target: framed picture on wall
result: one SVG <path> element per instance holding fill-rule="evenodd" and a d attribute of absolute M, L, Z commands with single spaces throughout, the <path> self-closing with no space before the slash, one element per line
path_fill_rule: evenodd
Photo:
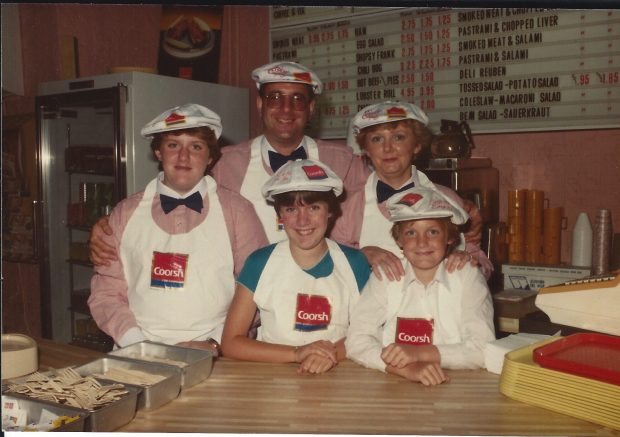
<path fill-rule="evenodd" d="M 217 83 L 218 79 L 223 6 L 191 6 L 163 5 L 162 10 L 162 17 L 160 29 L 160 42 L 158 58 L 158 70 L 159 74 L 194 80 Z"/>

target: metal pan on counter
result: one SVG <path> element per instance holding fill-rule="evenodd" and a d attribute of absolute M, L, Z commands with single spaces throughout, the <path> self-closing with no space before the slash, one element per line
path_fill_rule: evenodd
<path fill-rule="evenodd" d="M 86 416 L 84 427 L 84 431 L 99 432 L 110 432 L 130 422 L 136 414 L 139 389 L 131 385 L 119 384 L 113 385 L 105 380 L 89 377 L 82 377 L 71 368 L 65 368 L 42 373 L 36 372 L 30 375 L 4 381 L 2 387 L 2 395 L 22 399 L 28 399 L 49 406 L 58 406 L 70 409 Z M 78 389 L 82 382 L 87 383 L 97 391 L 104 394 L 102 398 L 98 393 L 90 393 L 86 395 Z M 67 377 L 67 373 L 72 374 L 73 383 L 63 382 L 71 380 Z M 76 406 L 75 399 L 79 399 L 77 403 L 84 406 Z M 111 396 L 112 391 L 117 391 L 117 395 Z M 96 403 L 90 403 L 93 399 Z"/>
<path fill-rule="evenodd" d="M 210 376 L 212 369 L 214 356 L 210 351 L 176 346 L 160 343 L 148 341 L 143 341 L 109 352 L 109 355 L 135 360 L 143 361 L 165 365 L 174 366 L 181 369 L 182 374 L 181 379 L 181 389 L 193 386 L 206 379 Z"/>
<path fill-rule="evenodd" d="M 135 387 L 138 391 L 137 410 L 146 410 L 155 409 L 177 398 L 181 390 L 181 380 L 182 374 L 181 369 L 175 366 L 164 365 L 109 356 L 109 357 L 101 358 L 81 366 L 74 368 L 82 376 L 92 375 L 98 378 L 118 382 Z"/>
<path fill-rule="evenodd" d="M 9 395 L 2 395 L 3 431 L 42 431 L 65 432 L 83 432 L 85 429 L 85 423 L 89 413 L 85 411 L 71 407 L 55 404 L 45 403 L 34 399 L 22 398 Z M 24 420 L 25 424 L 19 424 L 20 420 Z"/>

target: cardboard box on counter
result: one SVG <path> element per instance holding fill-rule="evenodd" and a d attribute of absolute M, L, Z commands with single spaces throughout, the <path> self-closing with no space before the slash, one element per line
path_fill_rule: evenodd
<path fill-rule="evenodd" d="M 537 290 L 543 287 L 558 284 L 575 279 L 586 277 L 591 275 L 591 270 L 589 267 L 569 266 L 547 266 L 520 264 L 502 264 L 502 272 L 504 276 L 504 289 L 531 290 Z"/>
<path fill-rule="evenodd" d="M 536 296 L 539 293 L 535 290 L 522 290 L 510 289 L 508 290 L 503 290 L 493 295 L 495 314 L 499 316 L 513 318 L 520 318 L 539 310 L 535 305 Z"/>
<path fill-rule="evenodd" d="M 534 290 L 506 289 L 493 294 L 494 311 L 496 326 L 502 332 L 519 333 L 520 319 L 533 312 L 538 311 L 535 302 L 538 291 Z"/>

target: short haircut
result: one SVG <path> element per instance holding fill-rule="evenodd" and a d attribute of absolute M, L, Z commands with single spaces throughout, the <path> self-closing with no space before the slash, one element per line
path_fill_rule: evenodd
<path fill-rule="evenodd" d="M 356 137 L 356 140 L 361 150 L 365 150 L 365 144 L 368 136 L 379 129 L 383 129 L 394 130 L 399 127 L 406 127 L 410 128 L 414 135 L 417 143 L 421 145 L 421 149 L 413 159 L 415 160 L 420 156 L 424 156 L 430 153 L 430 147 L 434 137 L 430 129 L 418 120 L 408 119 L 404 119 L 398 121 L 381 123 L 363 128 Z"/>
<path fill-rule="evenodd" d="M 342 213 L 340 203 L 333 190 L 327 191 L 292 191 L 273 195 L 273 204 L 278 217 L 280 217 L 280 211 L 282 207 L 297 205 L 307 205 L 321 201 L 326 202 L 328 207 L 328 212 L 332 215 L 329 219 L 327 235 L 329 233 L 336 219 L 341 216 Z"/>
<path fill-rule="evenodd" d="M 206 167 L 205 174 L 206 174 L 212 169 L 221 156 L 221 152 L 218 139 L 217 139 L 214 131 L 210 128 L 205 126 L 175 130 L 156 133 L 154 134 L 150 144 L 151 149 L 156 159 L 155 151 L 159 150 L 164 139 L 168 136 L 178 136 L 184 134 L 195 136 L 200 138 L 206 142 L 209 149 L 209 155 L 211 159 L 211 163 Z M 159 166 L 159 170 L 162 170 L 162 166 L 160 162 Z"/>
<path fill-rule="evenodd" d="M 416 220 L 436 220 L 443 225 L 448 237 L 448 241 L 452 241 L 448 245 L 446 253 L 446 256 L 450 254 L 460 243 L 460 232 L 458 226 L 451 222 L 450 217 L 445 217 L 441 218 L 419 219 Z M 391 234 L 393 239 L 397 241 L 400 234 L 405 224 L 415 220 L 406 220 L 400 221 L 394 223 L 391 229 Z"/>

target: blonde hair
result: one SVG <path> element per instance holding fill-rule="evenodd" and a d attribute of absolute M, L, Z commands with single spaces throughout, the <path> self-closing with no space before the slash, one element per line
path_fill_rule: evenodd
<path fill-rule="evenodd" d="M 414 162 L 419 156 L 430 154 L 430 147 L 433 139 L 433 135 L 430 129 L 418 120 L 407 119 L 391 122 L 387 122 L 363 128 L 356 137 L 356 141 L 363 152 L 365 149 L 365 144 L 368 136 L 379 129 L 383 129 L 394 130 L 401 126 L 409 128 L 413 132 L 416 142 L 421 145 L 421 149 L 413 158 Z"/>

